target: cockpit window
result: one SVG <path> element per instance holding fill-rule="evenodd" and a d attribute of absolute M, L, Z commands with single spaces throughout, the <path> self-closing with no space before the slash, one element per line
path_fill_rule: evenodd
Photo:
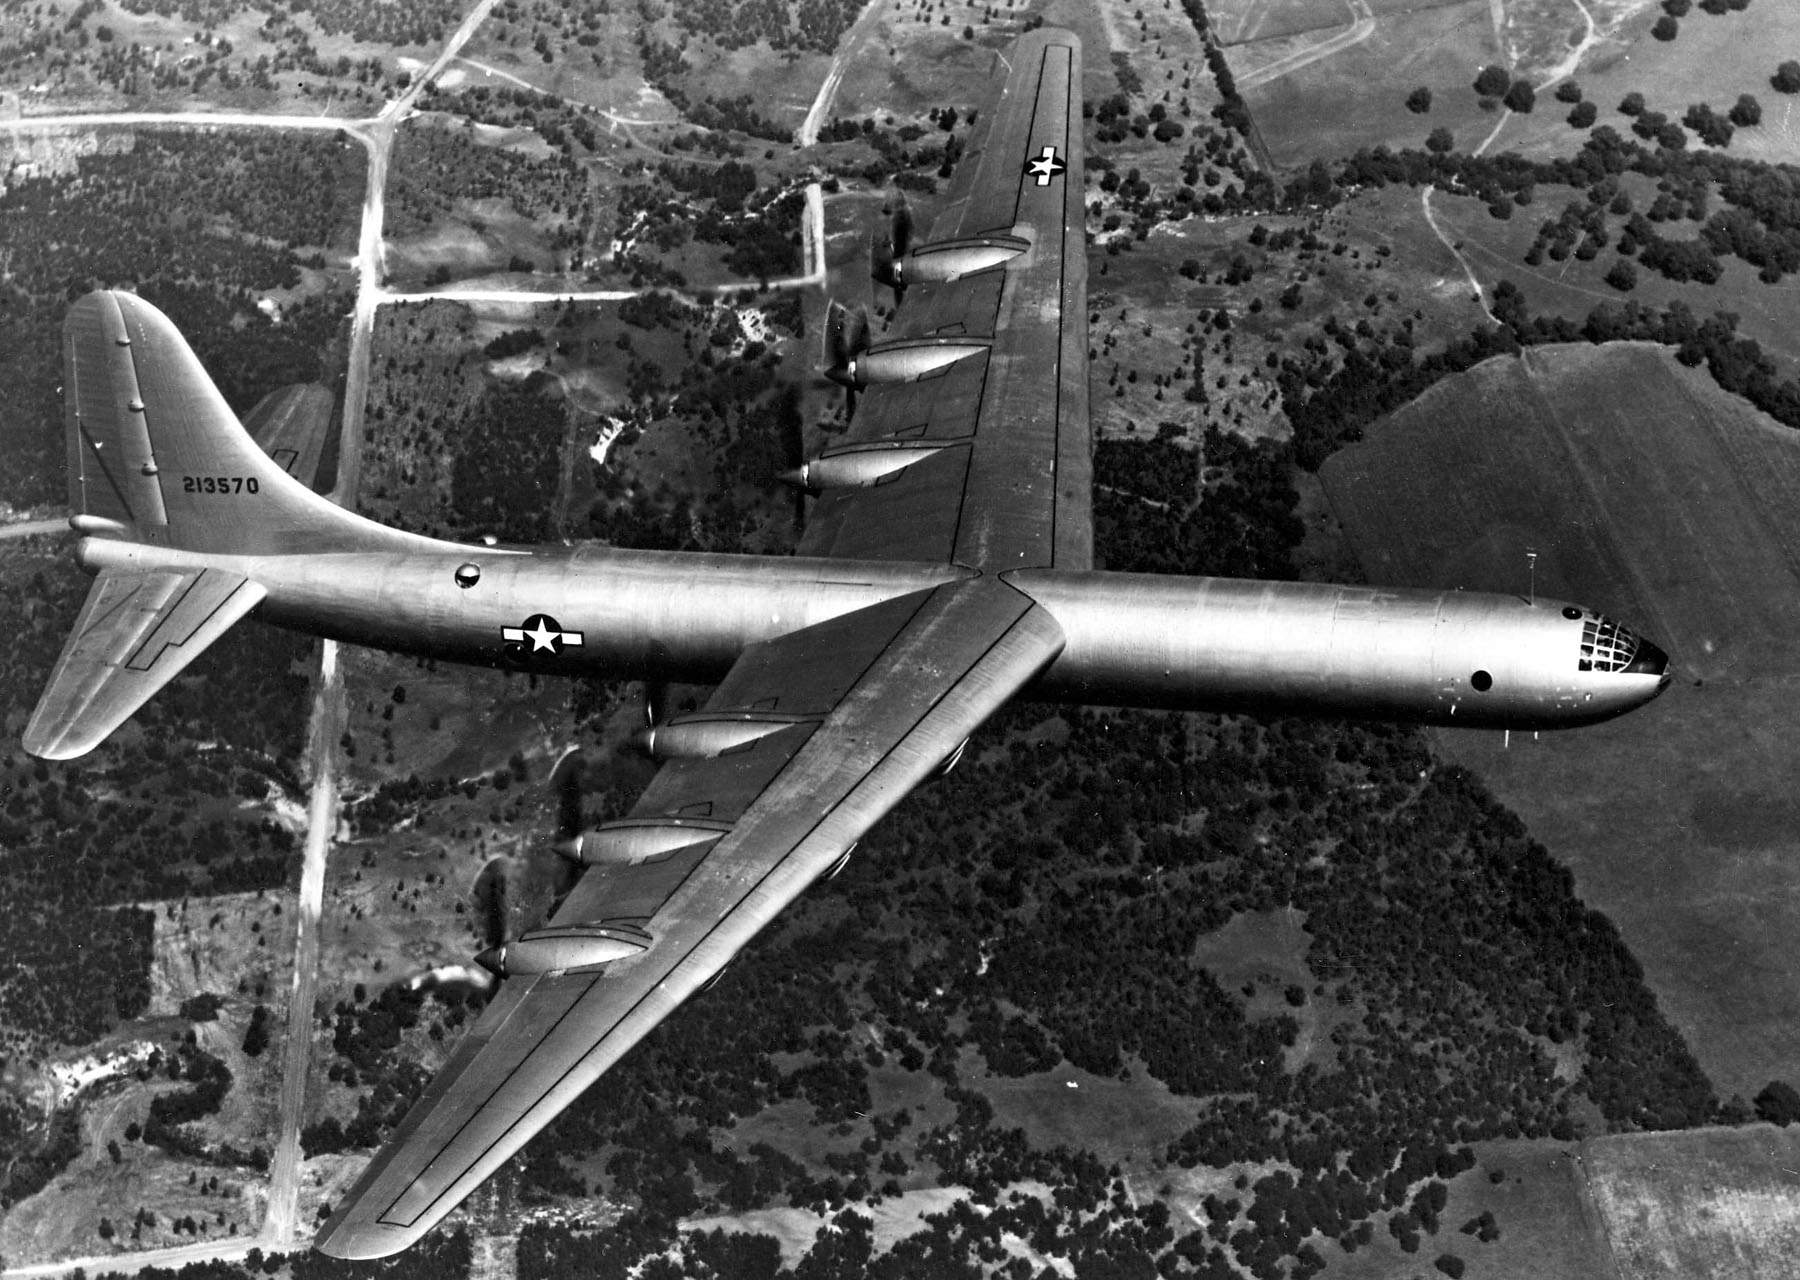
<path fill-rule="evenodd" d="M 1606 672 L 1622 670 L 1629 666 L 1639 646 L 1638 638 L 1623 626 L 1609 619 L 1590 617 L 1584 622 L 1578 670 Z"/>

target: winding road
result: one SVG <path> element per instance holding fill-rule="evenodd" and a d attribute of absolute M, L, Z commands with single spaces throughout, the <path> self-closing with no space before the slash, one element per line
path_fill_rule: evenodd
<path fill-rule="evenodd" d="M 1470 285 L 1473 297 L 1490 323 L 1498 323 L 1488 303 L 1485 289 L 1456 241 L 1446 233 L 1433 212 L 1431 198 L 1437 188 L 1428 184 L 1421 190 L 1421 211 L 1429 227 L 1455 259 Z M 1533 87 L 1538 94 L 1573 75 L 1588 51 L 1605 39 L 1583 0 L 1569 0 L 1580 13 L 1587 27 L 1583 37 L 1557 64 L 1548 69 L 1545 78 Z M 1497 140 L 1514 114 L 1510 108 L 1502 106 L 1500 116 L 1493 128 L 1471 154 L 1478 157 L 1485 153 Z M 1490 0 L 1496 40 L 1504 51 L 1504 15 L 1501 0 Z"/>

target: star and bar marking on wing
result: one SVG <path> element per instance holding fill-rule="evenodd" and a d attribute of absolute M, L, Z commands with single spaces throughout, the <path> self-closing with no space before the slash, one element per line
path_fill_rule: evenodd
<path fill-rule="evenodd" d="M 1030 159 L 1026 167 L 1027 176 L 1035 177 L 1036 185 L 1040 187 L 1048 186 L 1052 178 L 1065 172 L 1067 164 L 1057 157 L 1056 148 L 1051 145 L 1045 145 L 1037 156 Z"/>
<path fill-rule="evenodd" d="M 529 616 L 521 626 L 505 626 L 501 628 L 502 639 L 510 646 L 523 646 L 529 642 L 529 651 L 521 648 L 510 650 L 517 656 L 526 656 L 545 653 L 555 656 L 566 648 L 583 646 L 584 639 L 583 632 L 563 630 L 556 620 L 543 613 Z"/>

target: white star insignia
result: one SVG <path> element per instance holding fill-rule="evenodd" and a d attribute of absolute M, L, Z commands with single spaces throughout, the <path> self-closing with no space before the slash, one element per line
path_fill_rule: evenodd
<path fill-rule="evenodd" d="M 561 639 L 561 632 L 550 629 L 544 619 L 540 618 L 535 629 L 523 631 L 523 636 L 532 640 L 532 653 L 543 651 L 555 652 L 557 641 Z"/>
<path fill-rule="evenodd" d="M 530 641 L 529 653 L 533 655 L 544 653 L 556 656 L 568 648 L 582 646 L 584 642 L 583 632 L 562 630 L 554 618 L 540 614 L 529 617 L 521 626 L 505 626 L 501 628 L 502 640 L 510 644 L 522 645 Z"/>
<path fill-rule="evenodd" d="M 1066 171 L 1066 163 L 1057 158 L 1055 146 L 1045 145 L 1038 156 L 1030 159 L 1027 166 L 1027 175 L 1033 177 L 1039 187 L 1048 186 L 1052 178 Z"/>

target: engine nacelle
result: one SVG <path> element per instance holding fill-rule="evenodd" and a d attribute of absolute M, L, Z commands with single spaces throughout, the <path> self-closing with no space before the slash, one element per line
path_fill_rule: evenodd
<path fill-rule="evenodd" d="M 800 717 L 754 712 L 697 712 L 679 714 L 634 735 L 633 742 L 656 759 L 707 759 L 751 745 L 762 738 L 802 721 Z"/>
<path fill-rule="evenodd" d="M 898 293 L 914 283 L 945 283 L 1004 264 L 1030 247 L 1030 241 L 1016 236 L 984 236 L 919 245 L 895 257 L 892 248 L 875 248 L 871 254 L 871 275 L 876 281 L 887 285 Z"/>
<path fill-rule="evenodd" d="M 555 852 L 569 860 L 585 866 L 606 863 L 631 864 L 659 858 L 700 845 L 715 842 L 730 829 L 730 824 L 711 820 L 655 817 L 620 820 L 603 824 L 591 831 L 555 846 Z"/>
<path fill-rule="evenodd" d="M 590 970 L 647 950 L 652 940 L 647 933 L 626 924 L 580 924 L 535 930 L 476 955 L 475 963 L 501 978 L 571 970 Z"/>
<path fill-rule="evenodd" d="M 780 477 L 786 482 L 812 493 L 838 488 L 852 488 L 869 486 L 940 451 L 945 445 L 879 442 L 874 444 L 853 446 L 825 452 Z"/>
<path fill-rule="evenodd" d="M 914 381 L 957 361 L 987 351 L 989 343 L 949 338 L 909 338 L 875 344 L 851 356 L 846 362 L 824 371 L 826 377 L 842 386 L 858 389 L 877 384 Z"/>

